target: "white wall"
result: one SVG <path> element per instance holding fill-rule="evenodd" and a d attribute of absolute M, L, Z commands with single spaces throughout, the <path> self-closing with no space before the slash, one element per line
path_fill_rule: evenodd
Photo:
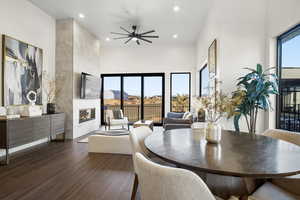
<path fill-rule="evenodd" d="M 226 93 L 231 93 L 235 87 L 236 81 L 237 78 L 247 72 L 243 67 L 255 67 L 257 63 L 265 64 L 265 22 L 266 8 L 263 1 L 259 0 L 245 1 L 233 0 L 221 1 L 215 0 L 212 4 L 210 11 L 205 24 L 199 37 L 197 47 L 197 70 L 198 72 L 207 58 L 208 48 L 213 40 L 216 38 L 218 42 L 217 60 L 218 70 L 218 78 L 223 82 L 220 89 Z M 225 128 L 232 129 L 234 128 L 231 120 L 224 120 L 224 124 Z M 264 129 L 263 121 L 260 117 L 258 120 L 258 130 L 260 131 Z M 242 121 L 241 126 L 241 130 L 246 130 L 246 124 Z M 195 86 L 199 87 L 198 81 Z"/>
<path fill-rule="evenodd" d="M 51 77 L 54 77 L 55 71 L 55 20 L 44 12 L 29 2 L 25 0 L 0 0 L 0 34 L 5 34 L 38 47 L 43 49 L 43 70 L 47 71 Z M 43 104 L 46 105 L 46 98 L 47 97 L 43 96 Z M 0 43 L 3 41 L 1 39 Z M 1 92 L 0 96 L 3 94 Z M 2 83 L 2 79 L 0 82 Z"/>
<path fill-rule="evenodd" d="M 0 34 L 5 34 L 43 49 L 43 70 L 47 71 L 51 77 L 54 77 L 55 71 L 55 20 L 44 12 L 27 1 L 23 0 L 0 0 Z M 12 149 L 9 151 L 15 151 L 32 145 L 38 143 L 46 141 L 42 140 L 31 144 L 29 144 L 17 149 Z M 44 96 L 43 100 L 44 106 L 46 103 L 46 99 Z M 0 91 L 0 97 L 2 100 L 2 94 Z M 0 63 L 2 63 L 2 58 L 0 58 Z M 1 85 L 3 80 L 0 80 Z"/>
<path fill-rule="evenodd" d="M 165 114 L 170 110 L 170 72 L 192 72 L 192 96 L 194 93 L 194 72 L 196 64 L 195 49 L 193 46 L 163 46 L 152 44 L 154 45 L 136 46 L 127 46 L 125 45 L 121 47 L 101 47 L 101 58 L 100 62 L 102 74 L 107 73 L 150 73 L 161 72 L 165 73 L 165 101 L 166 99 L 165 108 Z"/>
<path fill-rule="evenodd" d="M 230 93 L 235 89 L 236 79 L 246 73 L 243 67 L 255 67 L 258 62 L 266 66 L 275 66 L 276 48 L 275 37 L 300 21 L 300 15 L 297 10 L 300 2 L 296 0 L 280 1 L 282 0 L 258 0 L 246 1 L 232 0 L 222 1 L 214 0 L 205 24 L 199 37 L 197 48 L 197 72 L 199 70 L 207 58 L 207 51 L 210 44 L 216 37 L 218 41 L 218 65 L 220 72 L 218 75 L 220 80 L 223 81 L 221 88 L 224 92 Z M 275 127 L 275 112 L 269 114 L 260 113 L 257 127 L 258 133 L 270 127 Z M 225 128 L 233 129 L 232 121 L 224 121 Z M 242 122 L 242 130 L 247 130 L 245 122 Z M 199 87 L 198 81 L 195 86 Z"/>

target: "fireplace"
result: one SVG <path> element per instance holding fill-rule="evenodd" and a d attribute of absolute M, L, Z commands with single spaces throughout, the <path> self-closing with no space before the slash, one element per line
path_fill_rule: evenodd
<path fill-rule="evenodd" d="M 94 108 L 89 108 L 85 109 L 80 109 L 79 112 L 79 123 L 81 123 L 93 120 L 95 119 L 95 113 L 96 109 Z"/>

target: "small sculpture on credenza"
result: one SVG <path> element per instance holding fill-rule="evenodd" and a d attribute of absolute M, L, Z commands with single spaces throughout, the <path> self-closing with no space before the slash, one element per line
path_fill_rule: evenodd
<path fill-rule="evenodd" d="M 37 100 L 37 93 L 34 91 L 29 91 L 26 96 L 27 99 L 29 103 L 28 105 L 23 106 L 23 108 L 21 112 L 21 116 L 28 117 L 41 116 L 42 114 L 42 107 L 35 104 Z"/>

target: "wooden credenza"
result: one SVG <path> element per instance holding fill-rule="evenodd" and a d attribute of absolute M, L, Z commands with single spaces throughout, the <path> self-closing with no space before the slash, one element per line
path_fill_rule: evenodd
<path fill-rule="evenodd" d="M 55 139 L 58 134 L 63 134 L 63 141 L 65 138 L 65 113 L 58 113 L 56 114 L 49 114 L 36 117 L 24 117 L 16 119 L 10 119 L 0 120 L 0 149 L 5 149 L 6 153 L 5 164 L 9 164 L 9 149 L 13 148 L 33 142 L 41 139 L 48 138 L 52 141 Z"/>

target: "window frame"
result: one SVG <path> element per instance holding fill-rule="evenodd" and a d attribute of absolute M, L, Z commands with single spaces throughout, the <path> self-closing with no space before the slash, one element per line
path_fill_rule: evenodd
<path fill-rule="evenodd" d="M 101 125 L 104 125 L 104 97 L 104 81 L 105 77 L 120 77 L 120 90 L 121 94 L 120 107 L 122 110 L 124 107 L 124 77 L 135 77 L 140 76 L 141 78 L 141 120 L 144 120 L 144 78 L 147 77 L 153 77 L 157 76 L 162 78 L 162 108 L 161 119 L 161 123 L 158 123 L 154 122 L 154 125 L 162 125 L 163 123 L 163 119 L 165 115 L 165 73 L 117 73 L 115 74 L 101 74 Z"/>
<path fill-rule="evenodd" d="M 209 71 L 208 66 L 208 64 L 206 64 L 208 63 L 204 64 L 202 68 L 200 69 L 199 74 L 199 97 L 200 97 L 204 96 L 202 94 L 202 73 L 206 67 Z M 208 78 L 210 78 L 209 76 Z"/>
<path fill-rule="evenodd" d="M 281 96 L 281 92 L 282 72 L 282 67 L 283 69 L 282 62 L 282 48 L 283 40 L 284 40 L 289 37 L 296 32 L 300 30 L 300 23 L 277 37 L 277 50 L 276 54 L 277 59 L 276 61 L 277 65 L 276 72 L 278 77 L 279 85 L 278 84 L 279 95 L 277 95 L 276 100 L 276 128 L 280 128 L 280 119 L 282 107 L 281 103 L 282 104 L 280 96 Z M 284 68 L 288 69 L 292 67 L 284 67 Z M 299 33 L 300 36 L 300 31 Z M 297 80 L 296 78 L 295 80 Z"/>
<path fill-rule="evenodd" d="M 190 113 L 191 109 L 191 72 L 171 72 L 170 75 L 170 112 L 174 112 L 176 111 L 172 111 L 172 90 L 173 90 L 172 86 L 173 78 L 172 80 L 173 75 L 184 74 L 188 74 L 189 76 L 189 84 L 188 82 L 189 86 L 189 103 L 188 108 L 189 106 L 188 110 Z"/>

